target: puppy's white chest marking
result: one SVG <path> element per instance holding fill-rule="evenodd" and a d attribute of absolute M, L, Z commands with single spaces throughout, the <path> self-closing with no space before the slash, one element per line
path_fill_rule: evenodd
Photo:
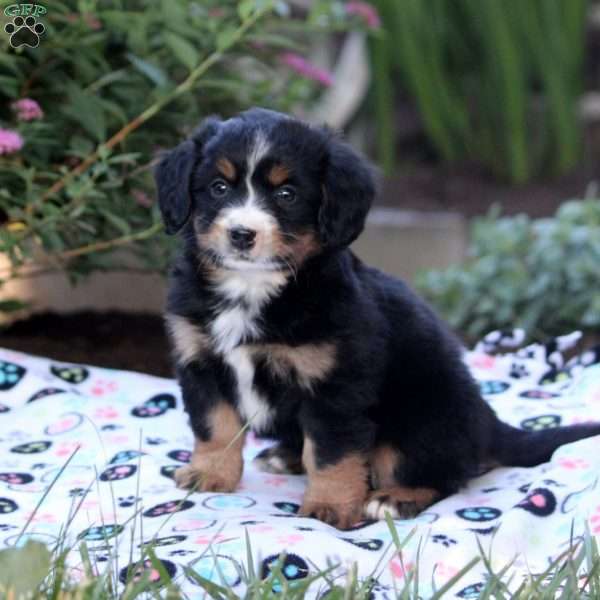
<path fill-rule="evenodd" d="M 229 301 L 237 303 L 220 312 L 211 325 L 211 331 L 217 351 L 223 354 L 228 353 L 245 340 L 249 338 L 256 338 L 261 334 L 258 322 L 261 309 L 267 300 L 276 293 L 285 283 L 286 279 L 283 273 L 276 271 L 231 271 L 220 275 L 215 283 L 215 287 L 219 294 Z"/>
<path fill-rule="evenodd" d="M 245 419 L 248 420 L 252 428 L 256 430 L 263 430 L 270 422 L 272 418 L 272 412 L 266 400 L 261 396 L 253 385 L 255 369 L 250 351 L 243 346 L 239 346 L 224 355 L 224 361 L 230 366 L 234 373 L 237 381 L 238 395 L 238 410 Z"/>
<path fill-rule="evenodd" d="M 260 271 L 235 271 L 223 272 L 215 282 L 215 288 L 222 297 L 234 304 L 222 310 L 213 321 L 210 328 L 215 348 L 223 357 L 224 361 L 231 367 L 236 379 L 239 411 L 250 423 L 253 429 L 262 430 L 268 425 L 272 417 L 272 412 L 264 399 L 253 386 L 255 367 L 250 351 L 241 344 L 250 339 L 257 339 L 261 334 L 259 322 L 261 310 L 265 303 L 281 289 L 286 281 L 285 274 L 275 271 Z"/>

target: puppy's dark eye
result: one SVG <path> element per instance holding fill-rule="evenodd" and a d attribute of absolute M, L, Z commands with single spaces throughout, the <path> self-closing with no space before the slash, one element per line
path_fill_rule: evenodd
<path fill-rule="evenodd" d="M 210 191 L 211 195 L 215 198 L 222 198 L 228 194 L 230 187 L 224 180 L 220 179 L 215 179 L 210 185 Z"/>
<path fill-rule="evenodd" d="M 296 198 L 296 191 L 290 186 L 283 186 L 274 191 L 274 196 L 276 200 L 284 204 L 289 204 L 293 203 Z"/>

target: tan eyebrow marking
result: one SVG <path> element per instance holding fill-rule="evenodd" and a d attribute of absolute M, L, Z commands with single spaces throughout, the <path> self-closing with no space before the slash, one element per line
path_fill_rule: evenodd
<path fill-rule="evenodd" d="M 289 168 L 282 164 L 274 164 L 271 168 L 267 175 L 268 181 L 274 186 L 280 185 L 289 178 L 291 172 Z"/>
<path fill-rule="evenodd" d="M 224 157 L 220 157 L 216 162 L 216 166 L 219 171 L 224 177 L 230 181 L 235 181 L 237 172 L 233 163 L 228 159 Z"/>

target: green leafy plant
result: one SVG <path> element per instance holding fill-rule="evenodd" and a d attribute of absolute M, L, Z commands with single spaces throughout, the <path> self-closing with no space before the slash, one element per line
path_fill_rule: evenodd
<path fill-rule="evenodd" d="M 430 271 L 420 275 L 417 285 L 454 328 L 472 339 L 495 329 L 515 326 L 524 328 L 533 339 L 580 329 L 592 333 L 600 330 L 600 200 L 589 200 L 564 202 L 553 218 L 531 219 L 523 215 L 499 218 L 496 212 L 474 221 L 471 230 L 471 241 L 467 260 L 462 264 L 443 271 Z"/>
<path fill-rule="evenodd" d="M 67 271 L 73 280 L 97 269 L 163 270 L 168 262 L 172 242 L 163 235 L 156 205 L 151 170 L 160 150 L 177 144 L 203 117 L 216 112 L 225 117 L 255 104 L 283 110 L 310 105 L 327 79 L 299 55 L 310 39 L 356 25 L 334 0 L 317 2 L 314 10 L 292 17 L 290 7 L 281 0 L 205 0 L 201 2 L 162 0 L 64 0 L 50 3 L 43 18 L 46 29 L 38 47 L 10 48 L 8 35 L 1 38 L 5 47 L 0 54 L 0 249 L 11 261 L 0 270 L 0 284 L 13 277 L 59 269 Z M 19 308 L 19 302 L 8 299 L 0 309 Z"/>
<path fill-rule="evenodd" d="M 391 129 L 393 103 L 389 101 L 390 78 L 399 75 L 402 90 L 408 93 L 420 113 L 426 133 L 444 161 L 451 162 L 468 160 L 483 165 L 497 176 L 520 184 L 542 173 L 561 174 L 574 167 L 580 157 L 580 132 L 576 104 L 583 87 L 582 76 L 586 0 L 563 2 L 559 0 L 431 0 L 377 0 L 388 35 L 373 41 L 373 60 L 376 71 L 374 93 L 379 135 L 379 155 L 390 169 L 395 159 Z"/>

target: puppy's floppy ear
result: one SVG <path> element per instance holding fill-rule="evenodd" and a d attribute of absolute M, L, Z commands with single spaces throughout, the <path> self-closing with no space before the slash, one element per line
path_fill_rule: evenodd
<path fill-rule="evenodd" d="M 185 225 L 192 211 L 192 200 L 190 192 L 190 181 L 193 169 L 201 159 L 202 147 L 219 129 L 219 119 L 212 117 L 208 117 L 193 134 L 191 138 L 183 142 L 175 148 L 164 155 L 155 169 L 154 174 L 158 192 L 159 205 L 165 225 L 165 229 L 168 234 L 173 234 L 177 232 Z"/>
<path fill-rule="evenodd" d="M 323 197 L 318 219 L 320 237 L 325 246 L 334 249 L 348 246 L 356 239 L 363 229 L 365 220 L 376 192 L 375 182 L 371 166 L 357 153 L 347 145 L 338 140 L 330 139 L 323 185 Z"/>

